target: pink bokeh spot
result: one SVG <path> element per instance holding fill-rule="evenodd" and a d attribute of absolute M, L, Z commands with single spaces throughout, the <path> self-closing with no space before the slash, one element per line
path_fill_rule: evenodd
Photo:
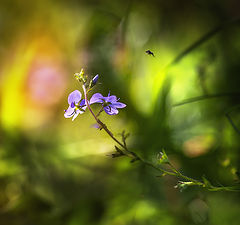
<path fill-rule="evenodd" d="M 32 67 L 30 71 L 27 85 L 28 91 L 28 98 L 30 98 L 31 102 L 37 103 L 39 105 L 43 106 L 47 106 L 54 105 L 59 102 L 62 97 L 63 96 L 66 84 L 66 79 L 65 74 L 62 70 L 61 72 L 60 66 L 52 64 L 52 65 L 48 63 L 49 64 L 36 65 Z"/>

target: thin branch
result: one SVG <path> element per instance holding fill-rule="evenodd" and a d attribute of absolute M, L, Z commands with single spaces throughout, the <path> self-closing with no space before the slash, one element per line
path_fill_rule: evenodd
<path fill-rule="evenodd" d="M 125 153 L 126 156 L 133 158 L 137 160 L 139 160 L 146 165 L 147 165 L 154 168 L 159 171 L 166 174 L 171 175 L 175 175 L 175 173 L 170 172 L 163 169 L 154 165 L 149 162 L 146 161 L 142 159 L 135 153 L 129 150 L 128 150 L 127 146 L 123 144 L 117 139 L 116 139 L 112 133 L 102 121 L 96 117 L 96 116 L 92 110 L 87 98 L 87 92 L 85 86 L 86 85 L 82 85 L 83 90 L 84 94 L 84 99 L 85 97 L 86 104 L 90 112 L 94 118 L 96 122 L 100 125 L 101 128 L 105 130 L 108 135 L 118 144 L 128 153 Z"/>
<path fill-rule="evenodd" d="M 184 175 L 173 167 L 171 163 L 168 163 L 173 171 L 169 171 L 162 168 L 150 162 L 145 160 L 140 157 L 134 152 L 130 151 L 127 147 L 125 142 L 121 143 L 118 139 L 116 139 L 112 133 L 103 122 L 99 119 L 97 117 L 92 110 L 87 98 L 87 93 L 86 89 L 84 85 L 82 85 L 83 90 L 86 103 L 87 106 L 90 112 L 96 121 L 101 127 L 101 128 L 105 130 L 108 135 L 119 145 L 125 150 L 125 152 L 121 151 L 125 156 L 130 157 L 134 161 L 138 160 L 142 162 L 143 164 L 153 168 L 159 171 L 163 174 L 165 174 L 177 177 L 185 180 L 188 182 L 182 182 L 182 184 L 191 185 L 197 185 L 212 191 L 240 191 L 234 187 L 215 187 L 211 185 L 212 186 L 206 186 L 205 183 L 186 176 Z"/>
<path fill-rule="evenodd" d="M 173 61 L 167 66 L 170 66 L 179 62 L 183 58 L 191 52 L 197 48 L 212 37 L 228 27 L 229 25 L 233 25 L 238 23 L 239 21 L 240 23 L 240 18 L 236 18 L 228 21 L 218 26 L 205 34 L 192 44 L 189 46 L 173 59 Z"/>
<path fill-rule="evenodd" d="M 238 92 L 234 92 L 236 93 L 223 93 L 208 95 L 204 95 L 191 98 L 183 100 L 182 102 L 176 103 L 171 106 L 175 107 L 181 106 L 183 105 L 192 103 L 204 100 L 216 98 L 227 97 L 240 97 L 240 93 Z"/>
<path fill-rule="evenodd" d="M 93 116 L 96 121 L 100 126 L 100 127 L 104 129 L 112 139 L 122 147 L 124 148 L 124 145 L 113 136 L 113 135 L 104 123 L 100 122 L 102 121 L 98 119 L 92 110 L 89 104 L 87 97 L 87 93 L 84 83 L 82 86 L 83 90 L 86 103 L 87 106 L 90 112 Z"/>
<path fill-rule="evenodd" d="M 232 126 L 235 131 L 240 135 L 240 131 L 233 121 L 228 113 L 225 114 L 225 115 L 229 122 Z"/>
<path fill-rule="evenodd" d="M 208 95 L 199 96 L 187 99 L 179 103 L 172 105 L 174 107 L 183 106 L 183 105 L 192 103 L 204 100 L 215 98 L 225 97 L 236 96 L 240 96 L 240 93 L 222 93 L 218 94 Z M 232 109 L 225 113 L 225 115 L 226 117 L 233 128 L 240 136 L 240 131 L 233 121 L 230 116 L 230 114 L 233 110 Z M 236 106 L 239 107 L 240 107 L 240 106 Z M 236 108 L 235 106 L 234 109 Z"/>

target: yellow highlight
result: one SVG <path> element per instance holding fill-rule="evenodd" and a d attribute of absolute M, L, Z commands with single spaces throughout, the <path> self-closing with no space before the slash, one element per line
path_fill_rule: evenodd
<path fill-rule="evenodd" d="M 27 48 L 23 46 L 19 49 L 14 60 L 13 64 L 7 65 L 3 72 L 4 76 L 3 81 L 1 85 L 1 92 L 2 99 L 1 114 L 2 126 L 6 129 L 13 129 L 19 126 L 22 116 L 24 112 L 23 107 L 24 102 L 23 101 L 23 96 L 24 84 L 30 64 L 33 58 L 35 51 L 35 45 L 31 45 L 31 46 Z"/>
<path fill-rule="evenodd" d="M 139 63 L 135 65 L 133 73 L 137 75 L 132 78 L 131 91 L 131 96 L 136 104 L 135 107 L 140 111 L 145 114 L 151 114 L 153 110 L 160 91 L 168 74 L 168 65 L 172 59 L 174 54 L 167 49 L 163 46 L 156 45 L 153 49 L 160 49 L 161 55 L 156 51 L 156 57 L 151 57 L 147 55 L 143 54 L 142 55 L 141 59 L 138 59 Z"/>

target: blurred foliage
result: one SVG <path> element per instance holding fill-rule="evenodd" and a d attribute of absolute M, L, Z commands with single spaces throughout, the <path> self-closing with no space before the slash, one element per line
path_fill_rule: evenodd
<path fill-rule="evenodd" d="M 125 225 L 158 224 L 172 225 L 179 224 L 240 224 L 239 216 L 240 210 L 238 193 L 208 193 L 198 188 L 192 187 L 180 192 L 174 188 L 178 180 L 170 177 L 159 178 L 157 172 L 137 162 L 129 164 L 129 159 L 121 158 L 112 159 L 105 156 L 114 150 L 114 144 L 103 131 L 92 129 L 93 120 L 87 112 L 73 121 L 63 118 L 64 110 L 67 106 L 67 96 L 71 91 L 81 88 L 72 75 L 83 67 L 92 76 L 100 74 L 100 84 L 95 90 L 105 95 L 110 91 L 128 105 L 116 117 L 102 116 L 103 120 L 118 138 L 122 130 L 130 132 L 131 136 L 127 139 L 129 147 L 144 158 L 154 161 L 163 147 L 173 164 L 185 174 L 200 180 L 204 174 L 214 185 L 232 185 L 239 182 L 240 159 L 239 154 L 240 116 L 239 111 L 240 85 L 240 27 L 239 2 L 234 0 L 226 1 L 178 1 L 174 0 L 164 1 L 131 1 L 127 2 L 106 0 L 81 0 L 57 1 L 39 0 L 33 1 L 1 0 L 0 5 L 0 175 L 0 224 L 36 225 L 75 224 Z M 173 105 L 189 99 L 187 104 L 176 106 Z M 204 97 L 191 103 L 191 98 L 198 96 Z M 155 57 L 144 53 L 149 49 L 154 53 Z"/>

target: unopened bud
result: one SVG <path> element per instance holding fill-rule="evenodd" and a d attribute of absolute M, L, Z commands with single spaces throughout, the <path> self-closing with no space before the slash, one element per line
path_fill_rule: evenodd
<path fill-rule="evenodd" d="M 75 73 L 74 75 L 77 80 L 84 83 L 85 84 L 87 80 L 87 78 L 88 77 L 84 76 L 84 71 L 85 70 L 81 69 L 80 73 Z"/>
<path fill-rule="evenodd" d="M 163 149 L 162 152 L 159 153 L 157 157 L 158 157 L 158 160 L 160 164 L 169 163 L 168 157 L 165 151 Z"/>
<path fill-rule="evenodd" d="M 90 88 L 94 87 L 96 85 L 99 78 L 99 77 L 98 73 L 96 76 L 94 76 L 90 82 L 89 87 Z"/>

